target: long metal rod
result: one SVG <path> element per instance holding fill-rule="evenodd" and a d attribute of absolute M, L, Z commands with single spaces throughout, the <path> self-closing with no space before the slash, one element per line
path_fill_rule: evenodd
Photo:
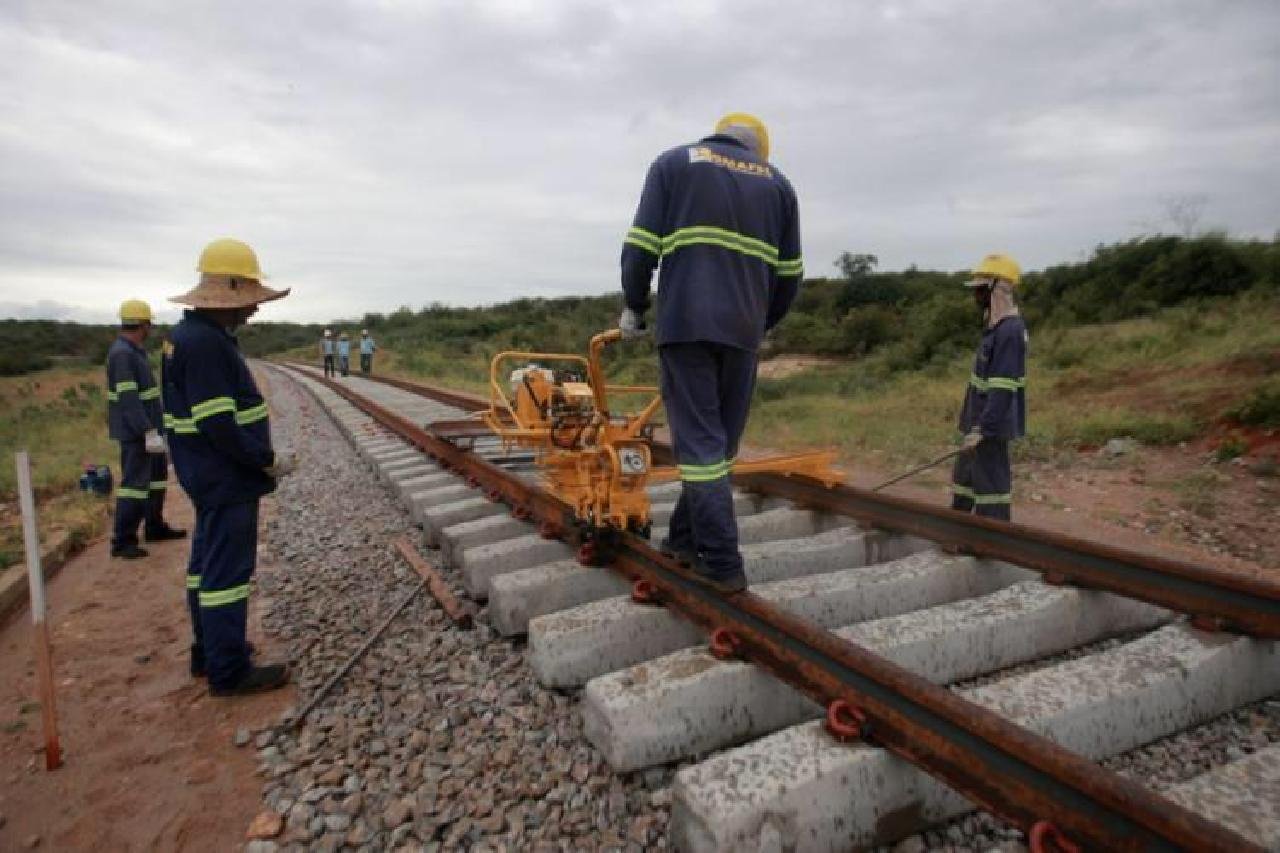
<path fill-rule="evenodd" d="M 658 599 L 705 628 L 731 631 L 743 656 L 825 705 L 840 699 L 864 713 L 871 740 L 939 778 L 981 806 L 1025 830 L 1047 819 L 1076 843 L 1107 850 L 1156 850 L 1251 851 L 1259 849 L 1243 838 L 983 708 L 813 624 L 798 618 L 749 593 L 723 597 L 696 583 L 680 565 L 636 537 L 623 536 L 613 568 L 652 585 Z M 473 483 L 560 530 L 571 541 L 576 533 L 569 508 L 553 497 L 515 478 L 508 472 L 458 448 L 440 447 L 439 461 L 466 475 Z M 318 380 L 422 450 L 450 444 L 336 382 Z"/>
<path fill-rule="evenodd" d="M 1280 638 L 1280 582 L 1072 537 L 1027 525 L 991 520 L 924 502 L 845 485 L 832 488 L 806 477 L 763 474 L 734 475 L 735 484 L 773 496 L 789 498 L 799 504 L 856 519 L 868 525 L 918 536 L 983 557 L 1007 561 L 1043 573 L 1049 581 L 1109 591 L 1193 616 L 1204 627 L 1234 631 L 1265 638 Z M 374 380 L 473 411 L 488 407 L 480 397 L 383 377 Z M 671 462 L 670 448 L 655 442 L 654 462 Z"/>
<path fill-rule="evenodd" d="M 960 454 L 962 449 L 956 448 L 930 461 L 913 468 L 893 478 L 873 487 L 870 491 L 877 492 L 932 468 Z"/>

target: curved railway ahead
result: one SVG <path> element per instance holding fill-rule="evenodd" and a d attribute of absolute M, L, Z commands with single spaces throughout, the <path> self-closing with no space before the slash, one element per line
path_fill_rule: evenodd
<path fill-rule="evenodd" d="M 679 567 L 639 540 L 627 539 L 611 571 L 578 565 L 567 509 L 539 488 L 529 455 L 507 453 L 479 430 L 464 440 L 456 424 L 484 403 L 467 395 L 394 380 L 324 380 L 312 369 L 292 366 L 280 372 L 305 385 L 410 509 L 430 545 L 501 634 L 527 634 L 529 663 L 544 686 L 581 689 L 585 733 L 618 772 L 700 757 L 676 775 L 670 839 L 678 849 L 835 850 L 889 843 L 981 806 L 1026 830 L 1033 849 L 1280 849 L 1280 745 L 1273 744 L 1157 794 L 1096 764 L 1280 693 L 1280 585 L 965 516 L 896 498 L 767 475 L 740 478 L 737 502 L 751 593 L 725 599 L 690 582 Z M 655 528 L 669 519 L 679 484 L 651 487 Z M 448 441 L 425 425 L 452 420 Z"/>

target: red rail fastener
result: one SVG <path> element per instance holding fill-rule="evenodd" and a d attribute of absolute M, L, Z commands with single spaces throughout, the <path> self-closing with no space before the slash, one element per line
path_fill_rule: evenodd
<path fill-rule="evenodd" d="M 473 475 L 467 478 L 467 485 L 472 488 L 478 488 L 480 484 L 479 478 Z"/>
<path fill-rule="evenodd" d="M 538 533 L 542 538 L 552 540 L 561 538 L 560 529 L 557 525 L 549 521 L 542 521 L 538 527 Z"/>
<path fill-rule="evenodd" d="M 1227 622 L 1223 618 L 1202 614 L 1192 616 L 1191 623 L 1194 628 L 1204 631 L 1217 633 L 1226 630 L 1227 626 Z"/>
<path fill-rule="evenodd" d="M 660 604 L 656 588 L 652 582 L 644 579 L 641 579 L 634 582 L 631 592 L 631 598 L 633 602 L 640 604 Z"/>
<path fill-rule="evenodd" d="M 494 488 L 486 491 L 484 496 L 491 502 L 497 503 L 502 501 L 502 495 L 500 490 Z"/>
<path fill-rule="evenodd" d="M 1080 847 L 1067 838 L 1056 825 L 1047 820 L 1040 820 L 1033 825 L 1029 834 L 1029 846 L 1032 853 L 1052 853 L 1057 850 L 1063 853 L 1080 853 Z"/>
<path fill-rule="evenodd" d="M 711 654 L 719 660 L 730 660 L 738 657 L 741 644 L 741 640 L 739 636 L 728 628 L 721 627 L 715 629 L 711 635 L 709 645 Z"/>
<path fill-rule="evenodd" d="M 1046 572 L 1043 576 L 1043 581 L 1047 584 L 1057 586 L 1061 586 L 1066 585 L 1068 581 L 1065 575 L 1057 572 Z"/>
<path fill-rule="evenodd" d="M 843 699 L 835 699 L 828 705 L 825 726 L 826 730 L 837 740 L 843 742 L 866 740 L 869 728 L 868 720 L 864 712 L 856 706 Z"/>
<path fill-rule="evenodd" d="M 580 564 L 584 566 L 595 566 L 599 555 L 598 550 L 595 543 L 587 541 L 581 544 L 577 552 L 577 559 Z"/>

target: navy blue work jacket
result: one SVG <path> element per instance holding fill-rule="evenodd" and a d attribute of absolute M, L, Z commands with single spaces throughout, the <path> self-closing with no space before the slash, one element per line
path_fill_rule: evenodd
<path fill-rule="evenodd" d="M 117 441 L 141 441 L 147 431 L 162 428 L 161 392 L 153 378 L 145 350 L 124 337 L 118 337 L 112 344 L 106 357 L 109 437 Z"/>
<path fill-rule="evenodd" d="M 1008 440 L 1026 435 L 1026 408 L 1025 395 L 1028 334 L 1021 316 L 1014 315 L 1003 319 L 993 327 L 985 330 L 977 350 L 974 367 L 969 380 L 960 417 L 959 429 L 966 433 L 976 428 L 983 436 Z"/>
<path fill-rule="evenodd" d="M 657 298 L 656 343 L 714 342 L 752 351 L 757 349 L 765 332 L 783 319 L 794 299 L 803 272 L 797 200 L 790 183 L 780 171 L 731 137 L 716 135 L 662 153 L 649 168 L 634 221 L 625 238 L 621 260 L 625 305 L 642 315 L 648 307 L 652 271 L 661 263 Z"/>
<path fill-rule="evenodd" d="M 164 419 L 173 464 L 183 488 L 197 506 L 216 506 L 255 500 L 274 489 L 274 481 L 265 471 L 274 461 L 267 406 L 233 337 L 204 313 L 188 310 L 171 332 L 164 349 L 163 372 Z"/>

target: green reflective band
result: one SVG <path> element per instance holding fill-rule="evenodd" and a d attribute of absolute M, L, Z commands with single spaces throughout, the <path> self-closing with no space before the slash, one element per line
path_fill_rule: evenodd
<path fill-rule="evenodd" d="M 115 390 L 118 395 L 129 391 L 138 391 L 138 385 L 136 381 L 128 380 L 116 383 Z"/>
<path fill-rule="evenodd" d="M 236 424 L 243 426 L 268 418 L 268 407 L 265 402 L 245 410 L 238 410 L 235 415 Z"/>
<path fill-rule="evenodd" d="M 660 237 L 652 232 L 634 226 L 629 229 L 624 242 L 633 245 L 655 255 L 662 255 L 662 241 Z"/>
<path fill-rule="evenodd" d="M 161 392 L 158 386 L 141 391 L 139 394 L 140 399 L 145 400 L 155 400 L 160 398 Z"/>
<path fill-rule="evenodd" d="M 112 391 L 107 391 L 107 397 L 110 402 L 117 402 L 119 398 L 117 394 Z"/>
<path fill-rule="evenodd" d="M 201 590 L 198 595 L 199 606 L 207 608 L 225 606 L 245 600 L 249 597 L 250 585 L 246 584 L 221 590 L 207 591 Z"/>
<path fill-rule="evenodd" d="M 779 260 L 777 267 L 777 274 L 780 276 L 799 276 L 803 274 L 803 263 L 802 258 L 794 258 L 796 259 Z"/>
<path fill-rule="evenodd" d="M 234 415 L 236 408 L 234 400 L 230 397 L 217 397 L 196 404 L 191 407 L 192 421 L 196 423 L 205 418 L 224 413 L 230 413 Z"/>
<path fill-rule="evenodd" d="M 153 481 L 149 483 L 149 491 L 158 491 L 167 490 L 167 481 Z"/>
<path fill-rule="evenodd" d="M 972 373 L 968 383 L 978 391 L 987 392 L 993 390 L 1003 390 L 1013 392 L 1025 388 L 1026 382 L 1025 377 L 1020 379 L 1004 377 L 993 377 L 989 379 L 984 379 Z"/>
<path fill-rule="evenodd" d="M 1011 504 L 1011 493 L 981 494 L 975 493 L 972 488 L 952 483 L 951 490 L 955 495 L 973 500 L 975 504 L 987 505 L 996 504 Z"/>
<path fill-rule="evenodd" d="M 186 577 L 186 588 L 189 590 L 195 590 L 199 589 L 201 579 L 200 575 L 187 574 Z"/>
<path fill-rule="evenodd" d="M 118 498 L 145 500 L 148 498 L 148 490 L 144 489 L 136 489 L 122 486 L 117 491 Z"/>
<path fill-rule="evenodd" d="M 724 460 L 708 465 L 678 465 L 682 481 L 691 482 L 704 482 L 716 480 L 727 476 L 731 471 L 733 464 L 733 460 Z"/>
<path fill-rule="evenodd" d="M 189 418 L 187 419 L 178 418 L 166 413 L 164 416 L 164 424 L 165 428 L 172 431 L 177 434 L 183 435 L 198 434 L 198 430 L 193 420 Z"/>
<path fill-rule="evenodd" d="M 778 252 L 777 248 L 761 240 L 714 226 L 693 226 L 676 230 L 662 239 L 663 255 L 671 254 L 681 248 L 696 244 L 704 244 L 715 245 L 757 258 L 772 266 L 776 266 L 778 262 Z"/>

